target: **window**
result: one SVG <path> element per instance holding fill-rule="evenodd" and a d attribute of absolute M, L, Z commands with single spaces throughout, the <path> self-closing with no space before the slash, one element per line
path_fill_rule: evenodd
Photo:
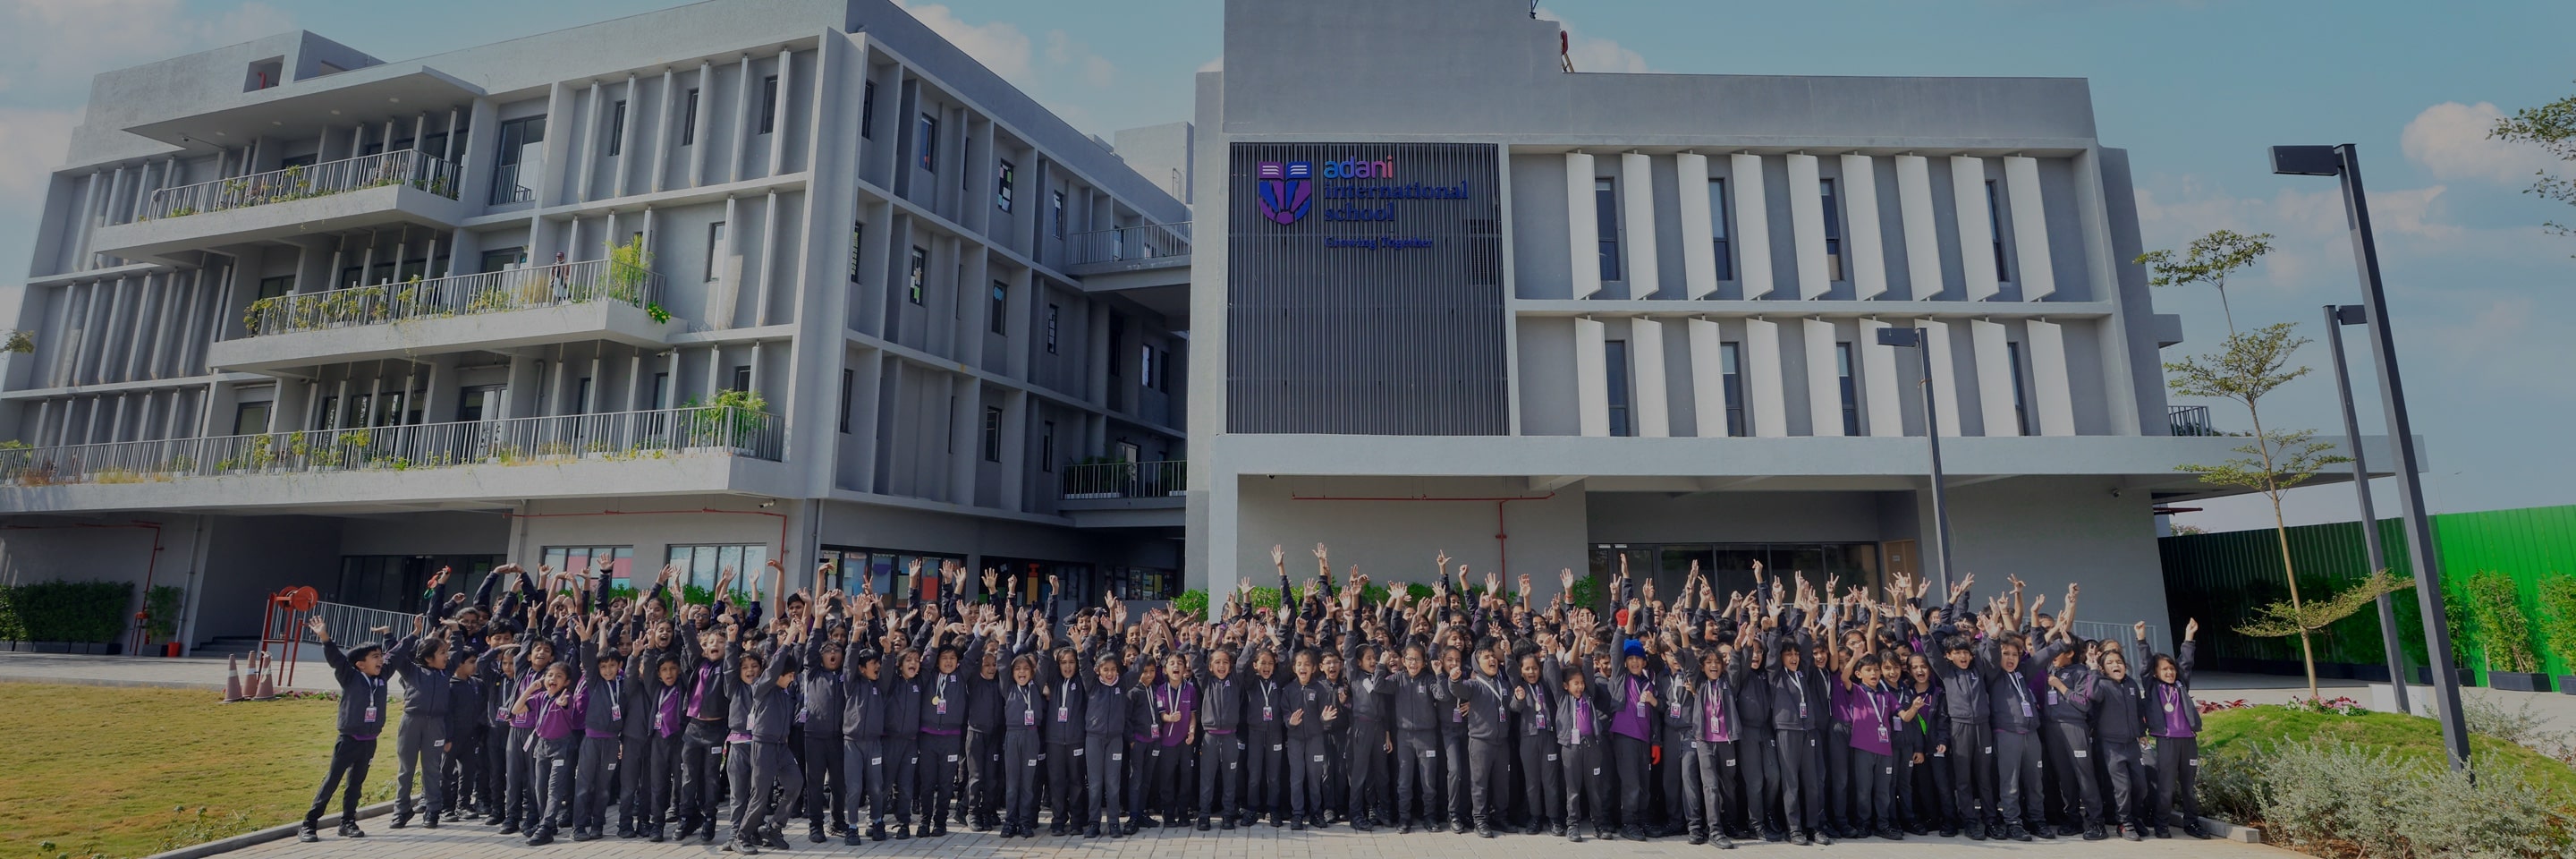
<path fill-rule="evenodd" d="M 2007 342 L 2008 371 L 2012 378 L 2012 393 L 2018 431 L 2023 436 L 2034 435 L 2029 412 L 2026 386 L 2024 381 L 2022 344 Z"/>
<path fill-rule="evenodd" d="M 1060 190 L 1051 192 L 1051 231 L 1054 238 L 1061 239 L 1065 237 L 1066 227 L 1066 193 Z"/>
<path fill-rule="evenodd" d="M 1728 228 L 1728 215 L 1729 209 L 1726 198 L 1726 179 L 1720 178 L 1710 180 L 1709 192 L 1710 220 L 1713 235 L 1716 278 L 1721 281 L 1734 279 Z"/>
<path fill-rule="evenodd" d="M 1052 472 L 1056 453 L 1055 442 L 1055 423 L 1051 421 L 1043 421 L 1041 431 L 1039 464 L 1042 472 Z"/>
<path fill-rule="evenodd" d="M 599 560 L 609 561 L 610 578 L 609 586 L 613 588 L 637 588 L 631 579 L 633 554 L 633 546 L 549 546 L 542 549 L 543 564 L 560 571 L 575 572 L 588 575 Z"/>
<path fill-rule="evenodd" d="M 466 389 L 460 393 L 460 400 L 456 418 L 457 422 L 473 422 L 498 418 L 502 392 L 502 386 L 486 386 Z"/>
<path fill-rule="evenodd" d="M 947 407 L 943 414 L 946 418 L 948 431 L 942 434 L 945 438 L 945 452 L 952 455 L 955 453 L 954 445 L 955 439 L 954 432 L 956 420 L 955 413 L 958 398 L 954 395 L 950 395 L 947 399 Z"/>
<path fill-rule="evenodd" d="M 1636 434 L 1630 422 L 1630 407 L 1628 343 L 1622 340 L 1610 340 L 1605 343 L 1605 362 L 1608 392 L 1609 414 L 1609 434 L 1613 436 L 1628 436 Z"/>
<path fill-rule="evenodd" d="M 236 410 L 236 416 L 232 431 L 232 435 L 251 435 L 267 433 L 272 407 L 270 402 L 240 403 Z M 1052 432 L 1051 422 L 1048 429 Z"/>
<path fill-rule="evenodd" d="M 496 168 L 490 203 L 497 204 L 526 201 L 533 198 L 533 190 L 527 183 L 537 178 L 532 176 L 523 177 L 519 173 L 524 147 L 544 141 L 545 117 L 537 116 L 505 122 L 500 126 L 495 164 Z"/>
<path fill-rule="evenodd" d="M 676 544 L 668 546 L 666 558 L 668 564 L 677 569 L 681 585 L 711 592 L 727 568 L 736 573 L 735 590 L 747 591 L 748 579 L 765 575 L 764 567 L 768 559 L 768 547 L 764 544 Z"/>
<path fill-rule="evenodd" d="M 726 222 L 718 221 L 710 224 L 706 247 L 704 281 L 711 282 L 717 280 L 720 270 L 719 260 L 728 250 L 728 226 Z"/>
<path fill-rule="evenodd" d="M 295 281 L 295 276 L 291 275 L 262 278 L 259 284 L 257 298 L 264 299 L 282 297 L 292 292 Z"/>
<path fill-rule="evenodd" d="M 653 386 L 649 401 L 651 409 L 656 411 L 668 408 L 668 396 L 670 392 L 670 372 L 656 372 L 653 378 Z"/>
<path fill-rule="evenodd" d="M 591 410 L 590 406 L 593 388 L 593 377 L 583 377 L 578 380 L 574 400 L 570 408 L 572 414 L 588 414 Z"/>
<path fill-rule="evenodd" d="M 1723 384 L 1727 400 L 1726 435 L 1734 437 L 1746 436 L 1746 412 L 1743 383 L 1740 368 L 1740 343 L 1722 343 L 1721 354 Z"/>
<path fill-rule="evenodd" d="M 1156 365 L 1158 370 L 1157 389 L 1169 393 L 1170 389 L 1171 352 L 1167 349 L 1160 351 Z"/>
<path fill-rule="evenodd" d="M 872 139 L 872 128 L 877 86 L 874 81 L 866 81 L 863 88 L 861 130 L 862 139 Z"/>
<path fill-rule="evenodd" d="M 1600 279 L 1605 282 L 1619 281 L 1621 277 L 1618 243 L 1619 220 L 1614 179 L 1598 177 L 1595 184 L 1595 196 Z"/>
<path fill-rule="evenodd" d="M 927 262 L 927 250 L 915 245 L 911 250 L 908 280 L 908 298 L 911 304 L 923 305 Z"/>
<path fill-rule="evenodd" d="M 480 272 L 499 272 L 510 266 L 524 262 L 525 250 L 522 246 L 484 251 L 481 255 Z"/>
<path fill-rule="evenodd" d="M 854 223 L 851 232 L 851 239 L 848 276 L 851 283 L 855 284 L 860 282 L 861 260 L 863 245 L 864 223 Z"/>
<path fill-rule="evenodd" d="M 999 162 L 997 170 L 996 198 L 997 208 L 1006 213 L 1012 211 L 1015 180 L 1015 165 L 1007 160 Z"/>
<path fill-rule="evenodd" d="M 779 107 L 779 94 L 778 77 L 772 74 L 764 79 L 762 87 L 763 104 L 760 118 L 758 134 L 774 133 Z"/>
<path fill-rule="evenodd" d="M 876 549 L 825 546 L 821 554 L 821 559 L 834 562 L 841 581 L 833 584 L 854 595 L 865 588 L 885 599 L 892 608 L 903 609 L 922 596 L 923 589 L 935 586 L 937 573 L 942 561 L 964 562 L 965 558 L 951 555 L 924 554 Z M 909 564 L 917 558 L 922 562 L 923 574 L 917 582 L 908 573 Z M 1078 579 L 1067 578 L 1068 587 Z M 990 564 L 1007 569 L 1009 564 Z"/>
<path fill-rule="evenodd" d="M 607 155 L 613 157 L 620 155 L 622 151 L 623 134 L 628 106 L 628 101 L 620 100 L 614 103 L 608 131 Z"/>
<path fill-rule="evenodd" d="M 1853 366 L 1853 344 L 1849 342 L 1839 342 L 1836 353 L 1838 378 L 1838 387 L 1843 417 L 1843 435 L 1856 436 L 1861 435 L 1856 383 Z"/>
<path fill-rule="evenodd" d="M 747 392 L 752 390 L 752 368 L 748 365 L 735 365 L 732 370 L 732 380 L 728 390 L 740 392 Z"/>
<path fill-rule="evenodd" d="M 997 407 L 985 407 L 983 416 L 982 433 L 984 459 L 989 462 L 1001 462 L 1001 432 L 1003 410 Z"/>
<path fill-rule="evenodd" d="M 339 399 L 336 395 L 323 398 L 317 406 L 312 425 L 315 430 L 338 429 Z"/>
<path fill-rule="evenodd" d="M 1155 388 L 1156 364 L 1156 354 L 1154 349 L 1150 344 L 1140 345 L 1140 381 L 1143 387 L 1150 390 Z"/>
<path fill-rule="evenodd" d="M 1057 354 L 1058 350 L 1060 318 L 1060 306 L 1054 303 L 1047 304 L 1045 323 L 1045 349 L 1048 354 Z"/>
<path fill-rule="evenodd" d="M 915 144 L 918 151 L 920 168 L 926 172 L 936 172 L 936 148 L 938 144 L 938 120 L 929 113 L 923 113 L 919 118 Z"/>
<path fill-rule="evenodd" d="M 1009 314 L 1007 308 L 1008 284 L 1000 281 L 995 281 L 991 289 L 988 325 L 990 332 L 994 334 L 1005 334 Z"/>
<path fill-rule="evenodd" d="M 692 87 L 686 93 L 682 119 L 682 129 L 680 145 L 685 146 L 693 145 L 699 107 L 700 90 Z"/>
<path fill-rule="evenodd" d="M 1989 207 L 1990 225 L 1990 234 L 1993 240 L 1993 249 L 1998 282 L 2012 282 L 2012 277 L 2006 260 L 2004 235 L 2000 219 L 2001 205 L 1995 181 L 1987 181 L 1986 186 L 1986 194 Z"/>
<path fill-rule="evenodd" d="M 1842 228 L 1836 192 L 1836 179 L 1822 179 L 1820 183 L 1820 189 L 1827 260 L 1828 281 L 1842 281 L 1846 279 L 1842 255 Z"/>
<path fill-rule="evenodd" d="M 855 377 L 855 370 L 846 368 L 841 372 L 840 400 L 838 422 L 838 432 L 845 434 L 850 433 L 850 419 Z"/>

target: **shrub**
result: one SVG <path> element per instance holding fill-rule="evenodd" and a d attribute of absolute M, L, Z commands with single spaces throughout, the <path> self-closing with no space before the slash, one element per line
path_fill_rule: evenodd
<path fill-rule="evenodd" d="M 176 634 L 184 599 L 184 588 L 177 586 L 161 585 L 150 588 L 145 599 L 145 629 L 148 636 L 157 640 L 169 640 Z"/>
<path fill-rule="evenodd" d="M 1171 602 L 1171 610 L 1188 618 L 1205 619 L 1207 610 L 1209 597 L 1205 590 L 1188 590 Z"/>
<path fill-rule="evenodd" d="M 2285 741 L 2253 753 L 2242 770 L 2230 770 L 2220 779 L 2203 778 L 2215 800 L 2241 806 L 2250 797 L 2270 837 L 2289 846 L 2323 854 L 2410 859 L 2414 857 L 2534 857 L 2562 855 L 2569 842 L 2566 822 L 2520 768 L 2486 755 L 2474 762 L 2479 779 L 2427 760 L 2400 758 L 2387 750 L 2329 741 Z"/>
<path fill-rule="evenodd" d="M 60 581 L 0 587 L 0 639 L 23 641 L 106 643 L 114 641 L 123 629 L 135 586 L 130 582 L 70 582 Z"/>
<path fill-rule="evenodd" d="M 2561 661 L 2572 670 L 2576 670 L 2576 576 L 2553 575 L 2539 579 L 2536 587 L 2540 612 L 2536 626 L 2547 649 L 2558 655 Z"/>
<path fill-rule="evenodd" d="M 2470 610 L 2482 634 L 2480 639 L 2489 669 L 2522 672 L 2537 671 L 2538 665 L 2532 642 L 2531 624 L 2521 605 L 2518 585 L 2509 575 L 2487 569 L 2472 575 L 2468 582 Z"/>

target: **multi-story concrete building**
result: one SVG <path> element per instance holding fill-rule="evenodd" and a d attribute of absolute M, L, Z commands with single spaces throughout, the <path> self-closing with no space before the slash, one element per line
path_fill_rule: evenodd
<path fill-rule="evenodd" d="M 911 557 L 1064 574 L 1075 592 L 1158 597 L 1177 585 L 1185 372 L 1186 182 L 1187 126 L 1134 131 L 1157 175 L 1143 175 L 885 0 L 718 0 L 398 63 L 307 33 L 294 33 L 100 74 L 65 165 L 54 172 L 28 278 L 2 300 L 33 349 L 9 356 L 0 388 L 2 451 L 6 579 L 103 578 L 187 587 L 182 642 L 256 633 L 265 594 L 307 584 L 337 604 L 410 609 L 424 576 L 442 565 L 475 574 L 504 559 L 578 567 L 605 556 L 639 584 L 667 560 L 696 585 L 782 557 L 801 579 L 819 554 L 898 592 Z"/>
<path fill-rule="evenodd" d="M 1190 332 L 1203 357 L 1190 379 L 1189 564 L 1193 583 L 1266 573 L 1270 546 L 1325 542 L 1378 580 L 1430 578 L 1435 549 L 1483 570 L 1535 575 L 1549 594 L 1559 569 L 1606 574 L 1623 555 L 1671 593 L 1693 561 L 1713 572 L 1720 592 L 1752 586 L 1751 565 L 1873 584 L 1890 570 L 1924 572 L 1932 528 L 1925 433 L 1944 436 L 1956 567 L 1989 586 L 2015 574 L 2048 591 L 2081 579 L 2092 620 L 2165 624 L 2153 508 L 2210 492 L 2175 466 L 2224 460 L 2235 440 L 2209 437 L 2205 412 L 2168 409 L 2158 350 L 2182 341 L 2180 319 L 2155 312 L 2144 274 L 2127 155 L 2098 141 L 2084 80 L 1594 74 L 1570 67 L 1557 23 L 1535 20 L 1520 0 L 1227 2 L 1223 69 L 1198 78 L 1199 211 Z M 1929 336 L 1928 386 L 1912 349 L 1878 345 L 1877 331 L 1920 326 Z M 1924 419 L 1926 386 L 1939 415 Z"/>

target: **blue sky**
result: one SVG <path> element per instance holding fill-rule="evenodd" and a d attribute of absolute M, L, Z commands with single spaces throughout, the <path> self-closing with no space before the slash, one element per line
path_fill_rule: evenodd
<path fill-rule="evenodd" d="M 2317 337 L 2319 305 L 2359 300 L 2332 181 L 2269 175 L 2264 148 L 2275 143 L 2359 143 L 2372 189 L 2395 327 L 2418 431 L 2427 438 L 2427 495 L 2436 513 L 2576 502 L 2576 457 L 2557 452 L 2576 413 L 2576 242 L 2543 234 L 2538 223 L 2576 214 L 2519 192 L 2544 159 L 2482 138 L 2493 115 L 2576 91 L 2576 57 L 2564 49 L 2576 4 L 2503 0 L 2442 4 L 2317 0 L 1993 0 L 1749 3 L 1548 0 L 1545 15 L 1567 23 L 1578 70 L 1772 74 L 2073 76 L 2091 79 L 2101 140 L 2130 150 L 2148 247 L 2173 247 L 2216 227 L 2275 232 L 2278 251 L 2231 291 L 2239 320 L 2252 324 L 2292 320 Z M 672 5 L 658 0 L 452 0 L 431 6 L 287 0 L 0 0 L 0 271 L 23 272 L 45 169 L 63 160 L 63 140 L 95 72 L 293 28 L 312 30 L 391 61 Z M 1221 61 L 1219 1 L 904 0 L 915 14 L 1091 133 L 1190 118 L 1191 74 Z M 2267 423 L 2335 430 L 2338 420 L 2323 346 L 2302 353 L 2319 372 L 2276 393 Z M 2166 354 L 2213 348 L 2225 331 L 2215 297 L 2205 290 L 2160 292 L 2158 309 L 2184 314 L 2190 342 Z M 2294 492 L 2293 523 L 2352 516 L 2348 486 Z M 2181 519 L 2219 530 L 2267 525 L 2270 511 L 2255 501 L 2229 501 Z M 2377 433 L 2376 398 L 2364 395 L 2365 432 Z M 2244 428 L 2243 413 L 2219 407 L 2221 427 Z M 2382 485 L 2383 515 L 2396 508 Z"/>

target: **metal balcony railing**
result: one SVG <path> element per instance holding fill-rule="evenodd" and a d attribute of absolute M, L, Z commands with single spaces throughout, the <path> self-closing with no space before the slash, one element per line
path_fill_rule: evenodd
<path fill-rule="evenodd" d="M 1063 499 L 1097 499 L 1162 497 L 1181 494 L 1186 488 L 1186 461 L 1127 462 L 1125 461 L 1079 463 L 1066 466 L 1060 483 Z"/>
<path fill-rule="evenodd" d="M 459 166 L 419 151 L 398 151 L 155 190 L 137 220 L 152 220 L 278 203 L 405 183 L 454 200 L 458 196 Z"/>
<path fill-rule="evenodd" d="M 1067 238 L 1066 266 L 1184 256 L 1190 255 L 1189 222 L 1170 224 L 1146 224 L 1073 234 Z"/>
<path fill-rule="evenodd" d="M 292 332 L 500 312 L 548 306 L 613 301 L 641 308 L 657 307 L 662 296 L 662 277 L 646 268 L 614 260 L 532 266 L 404 283 L 389 283 L 259 299 L 251 304 L 242 320 L 247 337 Z"/>
<path fill-rule="evenodd" d="M 782 448 L 780 421 L 767 413 L 732 407 L 693 407 L 663 410 L 591 414 L 31 448 L 0 448 L 0 482 L 22 486 L 164 482 L 196 477 L 360 470 L 388 470 L 589 459 L 617 460 L 707 454 L 746 456 L 778 462 Z"/>
<path fill-rule="evenodd" d="M 2212 427 L 2209 410 L 2207 406 L 2174 406 L 2169 408 L 2170 434 L 2176 436 L 2213 436 L 2222 434 Z"/>

